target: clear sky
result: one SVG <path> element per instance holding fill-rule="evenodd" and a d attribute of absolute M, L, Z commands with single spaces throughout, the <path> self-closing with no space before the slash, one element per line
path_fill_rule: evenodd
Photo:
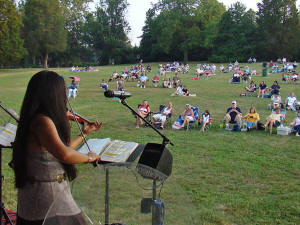
<path fill-rule="evenodd" d="M 128 8 L 128 13 L 126 18 L 131 28 L 131 32 L 128 35 L 129 38 L 133 46 L 134 45 L 139 45 L 140 39 L 139 37 L 142 35 L 142 28 L 144 25 L 147 10 L 151 7 L 151 3 L 155 3 L 159 1 L 157 0 L 128 0 L 128 1 L 130 5 Z M 263 2 L 260 0 L 239 0 L 241 2 L 246 5 L 248 9 L 251 8 L 256 11 L 257 11 L 257 5 L 255 5 L 259 2 Z M 227 7 L 236 2 L 237 0 L 219 0 L 219 2 L 221 2 Z M 299 6 L 300 2 L 300 0 L 297 0 L 297 6 Z"/>

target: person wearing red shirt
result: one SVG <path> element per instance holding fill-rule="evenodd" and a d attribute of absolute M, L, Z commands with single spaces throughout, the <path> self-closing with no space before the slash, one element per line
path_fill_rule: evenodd
<path fill-rule="evenodd" d="M 145 118 L 148 114 L 149 112 L 150 114 L 150 108 L 146 99 L 145 101 L 144 99 L 143 104 L 140 105 L 138 109 L 138 113 L 141 117 Z M 136 128 L 139 128 L 142 122 L 142 120 L 138 117 L 137 116 L 136 124 Z"/>

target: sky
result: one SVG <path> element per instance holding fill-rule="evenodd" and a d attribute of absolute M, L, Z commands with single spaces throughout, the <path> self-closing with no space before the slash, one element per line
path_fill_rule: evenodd
<path fill-rule="evenodd" d="M 142 34 L 142 28 L 144 24 L 146 18 L 146 14 L 147 10 L 151 7 L 151 3 L 156 3 L 159 1 L 157 0 L 128 0 L 129 5 L 128 10 L 127 16 L 126 18 L 129 23 L 131 30 L 128 35 L 129 38 L 133 46 L 135 45 L 139 46 L 139 45 L 141 38 L 139 38 Z M 246 5 L 248 9 L 252 8 L 255 11 L 257 11 L 257 3 L 262 2 L 261 0 L 239 0 L 241 2 Z M 227 7 L 236 2 L 237 0 L 219 0 L 219 2 L 221 2 Z M 300 0 L 297 0 L 297 6 L 299 6 L 300 4 Z"/>

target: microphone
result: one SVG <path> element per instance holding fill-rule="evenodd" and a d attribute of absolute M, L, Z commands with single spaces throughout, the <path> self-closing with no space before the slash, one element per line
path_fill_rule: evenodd
<path fill-rule="evenodd" d="M 132 96 L 131 95 L 129 92 L 122 91 L 118 91 L 108 90 L 104 92 L 104 96 L 110 98 L 116 97 L 121 99 L 125 99 Z"/>

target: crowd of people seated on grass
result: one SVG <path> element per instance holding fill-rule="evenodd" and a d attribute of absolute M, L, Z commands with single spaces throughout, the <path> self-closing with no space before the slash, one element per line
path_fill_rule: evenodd
<path fill-rule="evenodd" d="M 92 68 L 94 67 L 89 66 L 83 67 L 85 68 L 80 68 L 77 66 L 72 66 L 70 69 L 71 72 L 86 72 L 97 71 L 99 70 Z"/>
<path fill-rule="evenodd" d="M 271 135 L 272 133 L 273 127 L 277 127 L 281 125 L 282 123 L 286 121 L 284 112 L 282 114 L 280 107 L 275 108 L 273 112 L 266 118 L 266 122 L 263 126 L 260 121 L 260 117 L 258 113 L 257 112 L 255 107 L 251 107 L 248 114 L 247 113 L 243 118 L 241 108 L 237 107 L 237 103 L 236 101 L 232 101 L 232 105 L 231 107 L 227 109 L 225 117 L 226 129 L 229 130 L 238 131 L 242 130 L 240 129 L 243 124 L 242 123 L 242 119 L 244 119 L 245 120 L 246 130 L 249 131 L 254 128 L 259 129 L 263 129 L 267 130 L 269 129 Z M 229 124 L 234 124 L 232 129 L 229 128 Z"/>
<path fill-rule="evenodd" d="M 165 65 L 161 64 L 159 66 L 159 70 L 162 75 L 167 73 L 168 72 L 173 72 L 184 73 L 182 74 L 188 73 L 190 68 L 188 64 L 179 63 L 178 61 L 174 61 L 173 63 L 166 63 Z"/>
<path fill-rule="evenodd" d="M 215 64 L 203 64 L 205 65 L 198 64 L 196 70 L 196 77 L 198 78 L 203 77 L 207 78 L 213 75 L 215 75 L 215 73 L 217 68 Z"/>
<path fill-rule="evenodd" d="M 288 83 L 295 83 L 297 82 L 299 78 L 299 74 L 295 72 L 290 73 L 288 72 L 284 73 L 282 73 L 282 81 Z"/>
<path fill-rule="evenodd" d="M 225 130 L 241 131 L 241 127 L 246 127 L 245 131 L 250 131 L 254 129 L 260 130 L 264 130 L 269 131 L 271 135 L 274 127 L 282 126 L 283 123 L 286 122 L 286 111 L 282 109 L 277 105 L 266 118 L 264 123 L 261 119 L 260 116 L 255 107 L 250 107 L 249 111 L 244 117 L 242 114 L 242 110 L 237 106 L 237 102 L 234 100 L 231 105 L 226 111 L 225 118 Z M 208 125 L 211 125 L 212 121 L 211 115 L 209 110 L 205 110 L 201 115 L 196 115 L 194 111 L 196 107 L 191 106 L 190 104 L 186 104 L 184 110 L 179 117 L 174 123 L 177 127 L 176 129 L 184 129 L 189 130 L 191 127 L 191 123 L 198 122 L 201 132 L 204 132 Z M 148 103 L 145 99 L 144 103 L 138 106 L 138 114 L 144 118 L 150 115 L 153 120 L 154 125 L 158 124 L 160 126 L 156 128 L 164 129 L 165 123 L 167 119 L 170 115 L 174 114 L 173 104 L 170 101 L 167 106 L 163 106 L 160 110 L 161 111 L 154 114 L 151 114 L 150 108 Z M 296 118 L 288 125 L 296 131 L 296 135 L 299 136 L 300 134 L 300 114 L 298 111 Z M 141 119 L 137 117 L 136 124 L 136 128 L 139 128 L 142 123 Z M 296 100 L 294 93 L 289 94 L 290 98 L 294 100 L 294 104 Z M 233 124 L 231 129 L 230 124 Z"/>

